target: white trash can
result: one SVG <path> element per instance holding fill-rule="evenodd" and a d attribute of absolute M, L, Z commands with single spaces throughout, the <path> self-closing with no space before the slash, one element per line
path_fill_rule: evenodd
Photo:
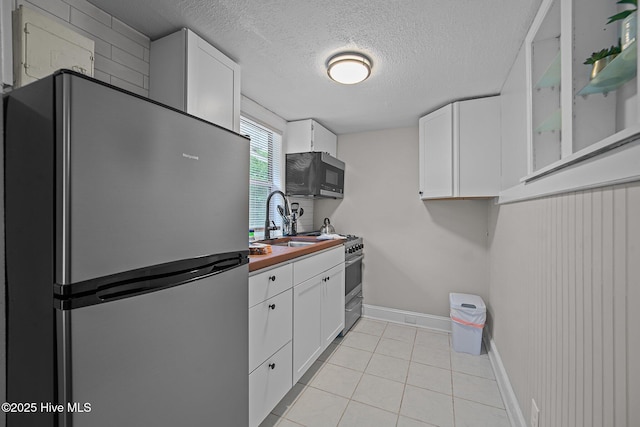
<path fill-rule="evenodd" d="M 462 352 L 475 355 L 479 355 L 481 351 L 482 333 L 486 317 L 486 307 L 484 302 L 480 296 L 470 294 L 454 293 L 450 293 L 450 313 L 452 324 L 452 335 L 453 347 L 456 352 Z"/>

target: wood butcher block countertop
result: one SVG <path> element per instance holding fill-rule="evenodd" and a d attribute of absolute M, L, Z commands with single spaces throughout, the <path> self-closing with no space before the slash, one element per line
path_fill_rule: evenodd
<path fill-rule="evenodd" d="M 262 241 L 259 243 L 267 243 L 272 245 L 272 253 L 261 255 L 249 255 L 249 272 L 251 272 L 278 264 L 302 256 L 343 244 L 345 240 L 318 240 L 314 237 L 286 237 L 282 238 Z M 313 242 L 317 242 L 312 245 L 300 247 L 277 246 L 278 243 L 286 243 L 290 241 Z"/>

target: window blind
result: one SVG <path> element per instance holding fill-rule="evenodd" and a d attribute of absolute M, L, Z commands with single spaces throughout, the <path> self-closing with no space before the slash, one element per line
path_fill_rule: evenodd
<path fill-rule="evenodd" d="M 249 136 L 251 140 L 250 147 L 250 176 L 249 199 L 249 228 L 258 229 L 264 229 L 266 217 L 266 201 L 268 196 L 272 191 L 280 189 L 281 182 L 282 150 L 282 139 L 281 135 L 245 117 L 241 117 L 240 124 L 240 133 Z M 270 214 L 270 219 L 274 220 L 278 226 L 282 226 L 282 220 L 276 209 L 276 205 L 284 203 L 279 196 L 271 203 Z"/>

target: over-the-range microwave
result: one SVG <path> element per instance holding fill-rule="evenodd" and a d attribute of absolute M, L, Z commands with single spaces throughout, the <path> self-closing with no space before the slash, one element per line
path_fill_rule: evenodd
<path fill-rule="evenodd" d="M 292 196 L 321 198 L 343 198 L 344 192 L 344 181 L 345 163 L 332 156 L 327 153 L 321 152 L 305 152 L 301 153 L 286 154 L 286 194 Z"/>

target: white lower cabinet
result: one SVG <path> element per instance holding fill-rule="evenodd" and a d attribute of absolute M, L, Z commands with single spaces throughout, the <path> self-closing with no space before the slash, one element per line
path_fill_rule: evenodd
<path fill-rule="evenodd" d="M 257 427 L 334 339 L 344 329 L 344 248 L 343 245 L 253 274 L 249 278 L 249 409 L 250 427 Z"/>
<path fill-rule="evenodd" d="M 249 406 L 250 427 L 257 427 L 274 407 L 292 387 L 292 282 L 292 264 L 287 264 L 250 276 L 249 281 Z"/>
<path fill-rule="evenodd" d="M 257 427 L 292 387 L 292 373 L 291 369 L 292 357 L 292 344 L 289 342 L 272 356 L 254 370 L 249 376 L 249 418 L 251 427 Z"/>
<path fill-rule="evenodd" d="M 322 328 L 324 341 L 323 345 L 323 349 L 327 348 L 328 346 L 344 328 L 345 322 L 345 274 L 343 264 L 333 268 L 327 272 L 327 279 L 325 282 L 325 294 L 323 298 Z"/>
<path fill-rule="evenodd" d="M 323 280 L 319 275 L 294 287 L 293 291 L 294 303 L 293 331 L 294 335 L 293 382 L 297 382 L 311 365 L 323 351 L 324 341 L 322 331 L 322 299 L 325 292 Z"/>
<path fill-rule="evenodd" d="M 293 318 L 293 383 L 297 382 L 318 357 L 341 331 L 344 327 L 344 264 L 342 263 L 317 275 L 293 288 L 294 311 Z M 294 263 L 294 272 L 296 267 Z"/>

